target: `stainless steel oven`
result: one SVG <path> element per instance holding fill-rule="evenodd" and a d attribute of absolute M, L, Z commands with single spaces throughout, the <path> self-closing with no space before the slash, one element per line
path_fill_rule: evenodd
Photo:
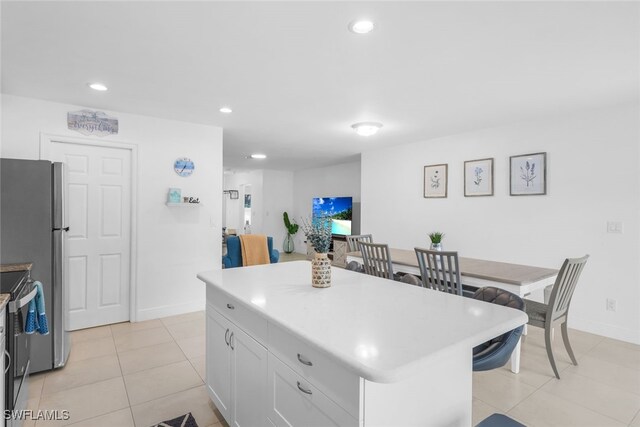
<path fill-rule="evenodd" d="M 29 302 L 35 298 L 36 290 L 28 272 L 2 273 L 0 284 L 1 292 L 11 294 L 7 309 L 6 356 L 8 357 L 5 374 L 5 382 L 6 386 L 5 393 L 6 398 L 5 409 L 10 411 L 26 409 L 28 397 L 28 381 L 30 370 L 31 346 L 31 335 L 25 333 L 24 329 L 28 311 Z M 7 421 L 7 426 L 13 427 L 21 425 L 23 421 L 11 419 Z"/>

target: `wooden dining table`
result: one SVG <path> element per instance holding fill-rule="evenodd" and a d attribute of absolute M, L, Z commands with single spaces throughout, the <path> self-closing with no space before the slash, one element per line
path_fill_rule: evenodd
<path fill-rule="evenodd" d="M 547 287 L 554 284 L 559 270 L 532 266 L 479 259 L 473 258 L 459 257 L 459 264 L 461 280 L 464 285 L 479 287 L 491 286 L 506 290 L 523 298 L 535 291 L 542 290 Z M 416 275 L 420 275 L 419 265 L 415 251 L 406 249 L 390 248 L 389 253 L 393 267 L 395 273 L 408 273 Z M 519 373 L 520 357 L 520 344 L 519 342 L 511 357 L 511 372 Z M 347 253 L 347 262 L 354 261 L 364 263 L 360 251 Z"/>

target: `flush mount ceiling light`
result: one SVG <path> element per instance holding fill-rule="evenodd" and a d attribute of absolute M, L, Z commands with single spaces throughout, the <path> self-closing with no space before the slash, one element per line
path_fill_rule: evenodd
<path fill-rule="evenodd" d="M 257 154 L 251 154 L 249 157 L 249 158 L 254 159 L 265 159 L 267 156 L 264 154 L 259 154 L 255 153 Z"/>
<path fill-rule="evenodd" d="M 352 125 L 351 127 L 355 130 L 358 135 L 363 136 L 371 136 L 377 133 L 379 129 L 383 126 L 381 123 L 373 122 L 361 122 Z"/>
<path fill-rule="evenodd" d="M 370 32 L 374 29 L 374 22 L 367 20 L 354 20 L 349 25 L 349 30 L 354 33 L 359 34 L 366 34 Z"/>
<path fill-rule="evenodd" d="M 94 90 L 99 91 L 107 91 L 108 89 L 104 84 L 95 82 L 97 83 L 92 83 L 88 84 L 89 87 Z"/>
<path fill-rule="evenodd" d="M 227 114 L 232 113 L 232 109 L 230 107 L 224 106 L 226 107 L 222 107 L 218 110 L 222 113 L 223 113 Z"/>

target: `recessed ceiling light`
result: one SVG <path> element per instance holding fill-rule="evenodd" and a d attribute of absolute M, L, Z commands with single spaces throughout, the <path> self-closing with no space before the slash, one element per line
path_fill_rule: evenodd
<path fill-rule="evenodd" d="M 349 30 L 357 34 L 366 34 L 370 32 L 374 29 L 374 24 L 372 21 L 364 20 L 358 20 L 352 21 L 349 25 Z"/>
<path fill-rule="evenodd" d="M 100 83 L 92 83 L 88 84 L 89 87 L 97 91 L 107 91 L 108 89 L 104 84 Z"/>
<path fill-rule="evenodd" d="M 351 127 L 355 130 L 358 135 L 363 136 L 371 136 L 377 133 L 379 129 L 383 126 L 381 123 L 373 122 L 361 122 L 352 125 Z"/>
<path fill-rule="evenodd" d="M 257 154 L 251 154 L 249 157 L 252 159 L 265 159 L 267 156 L 264 154 L 259 154 L 255 153 Z"/>
<path fill-rule="evenodd" d="M 222 113 L 223 113 L 227 114 L 232 113 L 232 109 L 229 107 L 228 107 L 224 106 L 226 107 L 222 107 L 218 110 Z"/>

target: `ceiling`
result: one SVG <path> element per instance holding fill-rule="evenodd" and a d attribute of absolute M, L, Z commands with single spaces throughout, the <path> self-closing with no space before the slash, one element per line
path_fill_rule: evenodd
<path fill-rule="evenodd" d="M 20 2 L 2 1 L 2 92 L 11 94 L 224 127 L 224 168 L 302 169 L 349 161 L 368 149 L 416 141 L 585 108 L 637 101 L 640 41 L 640 4 L 609 2 L 267 2 Z M 349 126 L 359 121 L 379 121 L 385 125 L 377 135 L 367 138 L 357 136 Z M 376 29 L 368 35 L 357 35 L 346 30 L 349 22 L 362 16 L 375 21 Z M 100 93 L 87 88 L 87 82 L 104 81 L 110 91 Z M 245 157 L 257 151 L 268 155 L 267 160 L 250 160 Z M 232 106 L 233 113 L 225 116 L 217 110 L 224 105 Z"/>

